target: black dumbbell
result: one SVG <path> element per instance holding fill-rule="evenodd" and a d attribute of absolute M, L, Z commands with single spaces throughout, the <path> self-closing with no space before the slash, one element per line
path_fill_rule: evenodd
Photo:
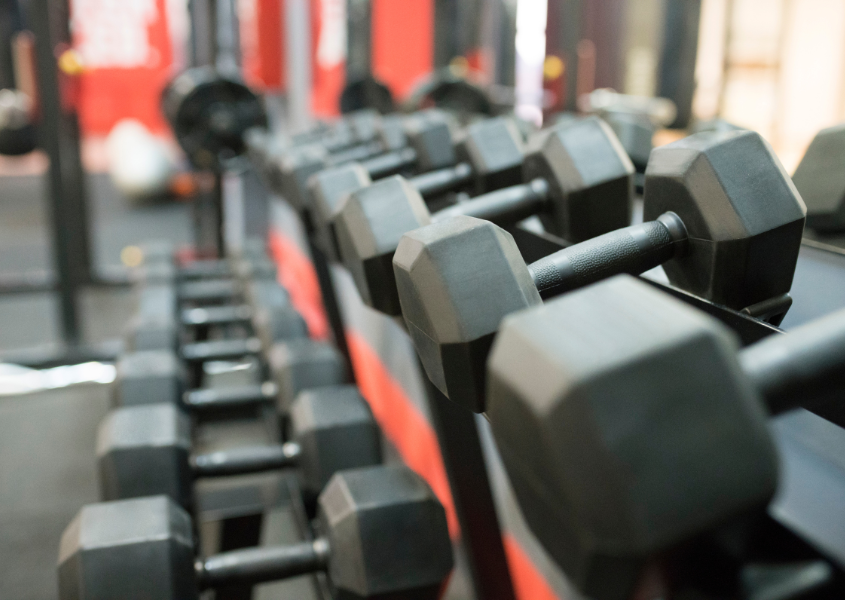
<path fill-rule="evenodd" d="M 609 127 L 596 117 L 558 126 L 535 134 L 522 166 L 524 183 L 494 191 L 430 214 L 417 191 L 399 177 L 386 179 L 348 196 L 339 212 L 335 228 L 343 260 L 349 269 L 364 302 L 375 309 L 390 315 L 401 314 L 392 265 L 394 253 L 403 234 L 433 222 L 447 221 L 456 215 L 470 215 L 503 224 L 511 224 L 538 213 L 549 230 L 571 241 L 580 241 L 630 224 L 631 216 L 633 166 Z M 464 260 L 460 252 L 453 255 L 454 260 Z"/>
<path fill-rule="evenodd" d="M 520 181 L 524 156 L 521 136 L 510 119 L 496 118 L 473 123 L 466 128 L 454 149 L 448 136 L 426 136 L 428 155 L 441 157 L 441 169 L 430 160 L 419 166 L 420 174 L 406 180 L 424 199 L 433 199 L 447 192 L 458 190 L 469 185 L 477 193 L 488 191 L 512 185 Z M 312 176 L 309 182 L 310 205 L 314 229 L 325 251 L 333 258 L 340 258 L 334 228 L 343 202 L 348 195 L 369 186 L 374 180 L 396 172 L 382 156 L 371 160 L 322 170 Z"/>
<path fill-rule="evenodd" d="M 801 241 L 805 215 L 803 202 L 770 146 L 757 133 L 741 131 L 728 133 L 698 134 L 654 150 L 646 174 L 644 210 L 646 221 L 567 248 L 526 266 L 511 235 L 491 223 L 468 217 L 459 217 L 413 231 L 402 238 L 394 259 L 395 277 L 405 321 L 429 378 L 445 395 L 475 411 L 484 410 L 484 368 L 486 356 L 501 319 L 511 312 L 541 303 L 541 299 L 583 286 L 619 273 L 639 274 L 662 264 L 671 284 L 736 311 L 789 293 Z"/>
<path fill-rule="evenodd" d="M 306 336 L 306 323 L 291 305 L 289 295 L 276 281 L 276 267 L 260 247 L 253 252 L 257 259 L 231 261 L 211 261 L 199 269 L 193 268 L 187 276 L 185 270 L 174 265 L 171 253 L 162 252 L 146 261 L 143 283 L 136 288 L 137 313 L 127 327 L 126 338 L 128 350 L 148 350 L 170 348 L 179 351 L 185 350 L 185 357 L 191 359 L 191 347 L 181 348 L 185 329 L 206 331 L 208 327 L 249 323 L 260 344 L 253 340 L 228 340 L 200 345 L 197 349 L 203 352 L 193 360 L 209 360 L 214 358 L 213 348 L 219 346 L 220 352 L 240 354 L 252 353 L 261 348 L 266 349 L 277 340 Z M 229 276 L 221 277 L 227 271 Z"/>
<path fill-rule="evenodd" d="M 311 207 L 307 184 L 311 176 L 327 168 L 351 162 L 372 159 L 372 168 L 379 173 L 397 172 L 412 166 L 421 171 L 427 171 L 453 165 L 456 161 L 452 139 L 450 118 L 441 111 L 424 111 L 405 118 L 403 131 L 407 147 L 388 150 L 353 153 L 349 152 L 339 155 L 332 155 L 322 144 L 313 144 L 292 149 L 276 157 L 270 178 L 272 188 L 292 204 L 296 209 L 310 218 Z"/>
<path fill-rule="evenodd" d="M 814 410 L 821 402 L 840 404 L 845 383 L 845 311 L 782 334 L 776 334 L 738 352 L 736 337 L 721 323 L 635 278 L 619 276 L 505 318 L 490 355 L 487 412 L 495 438 L 526 520 L 540 541 L 576 585 L 589 597 L 606 600 L 628 598 L 649 559 L 708 529 L 737 522 L 737 517 L 765 508 L 776 490 L 779 468 L 765 415 L 803 406 Z"/>
<path fill-rule="evenodd" d="M 190 515 L 164 495 L 84 506 L 63 534 L 58 557 L 59 598 L 63 600 L 177 600 L 197 598 L 201 590 L 237 583 L 257 583 L 325 570 L 333 587 L 344 597 L 437 599 L 452 568 L 452 550 L 444 510 L 424 480 L 404 466 L 382 466 L 338 472 L 319 497 L 318 521 L 321 538 L 293 545 L 252 548 L 196 559 Z"/>
<path fill-rule="evenodd" d="M 845 152 L 845 125 L 840 124 L 820 131 L 815 136 L 794 173 L 793 180 L 807 206 L 807 226 L 822 233 L 836 233 L 845 231 L 845 180 L 840 167 L 840 162 Z"/>
<path fill-rule="evenodd" d="M 317 387 L 341 385 L 347 381 L 345 363 L 339 352 L 329 344 L 303 337 L 275 343 L 266 354 L 265 358 L 268 380 L 258 384 L 212 388 L 188 389 L 184 363 L 171 350 L 156 350 L 127 353 L 120 357 L 116 366 L 116 377 L 112 387 L 112 402 L 114 406 L 134 406 L 163 402 L 198 412 L 221 411 L 260 404 L 275 403 L 278 412 L 283 415 L 301 391 Z M 239 358 L 240 354 L 233 352 L 225 358 Z M 229 344 L 237 351 L 244 350 L 235 344 Z M 222 343 L 215 343 L 217 349 Z M 221 353 L 215 350 L 216 357 Z"/>
<path fill-rule="evenodd" d="M 381 460 L 379 429 L 366 403 L 355 386 L 345 385 L 319 388 L 302 392 L 291 405 L 287 413 L 288 430 L 287 441 L 282 444 L 242 447 L 192 456 L 191 420 L 172 403 L 159 403 L 113 409 L 100 425 L 97 440 L 97 454 L 101 500 L 112 500 L 166 494 L 187 508 L 193 506 L 193 482 L 197 479 L 296 468 L 306 500 L 313 499 L 336 471 L 379 464 Z"/>

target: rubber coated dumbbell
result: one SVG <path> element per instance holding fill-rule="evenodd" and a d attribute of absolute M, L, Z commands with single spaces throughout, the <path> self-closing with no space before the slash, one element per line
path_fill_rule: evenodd
<path fill-rule="evenodd" d="M 173 404 L 162 403 L 113 409 L 99 426 L 97 442 L 97 454 L 101 499 L 108 500 L 166 494 L 187 508 L 193 505 L 193 483 L 195 479 L 296 468 L 306 500 L 315 497 L 336 471 L 381 463 L 380 436 L 378 427 L 366 403 L 355 386 L 346 385 L 307 390 L 298 396 L 288 411 L 288 440 L 283 444 L 244 447 L 190 456 L 192 443 L 190 418 Z"/>
<path fill-rule="evenodd" d="M 364 303 L 391 316 L 401 314 L 392 265 L 394 253 L 403 234 L 432 223 L 447 220 L 457 215 L 469 215 L 503 224 L 512 224 L 538 213 L 549 230 L 571 241 L 579 241 L 628 225 L 631 217 L 633 167 L 609 127 L 596 117 L 566 124 L 538 133 L 531 142 L 522 169 L 525 183 L 491 192 L 431 214 L 416 191 L 399 177 L 389 178 L 348 196 L 339 213 L 335 226 L 343 261 L 349 268 Z M 460 254 L 454 254 L 453 260 L 464 260 Z"/>
<path fill-rule="evenodd" d="M 346 383 L 347 377 L 344 359 L 331 344 L 305 338 L 300 338 L 274 344 L 265 356 L 268 380 L 256 384 L 210 388 L 188 389 L 188 380 L 183 364 L 171 350 L 160 350 L 129 353 L 120 357 L 116 366 L 116 378 L 112 385 L 111 395 L 113 406 L 133 406 L 164 402 L 190 410 L 202 412 L 227 410 L 259 404 L 275 403 L 278 412 L 284 415 L 298 394 L 303 390 Z"/>
<path fill-rule="evenodd" d="M 490 355 L 487 414 L 523 513 L 538 539 L 586 595 L 601 600 L 628 598 L 649 559 L 704 531 L 737 522 L 738 517 L 764 509 L 776 491 L 778 464 L 765 414 L 832 400 L 840 404 L 845 382 L 845 311 L 738 350 L 736 337 L 718 321 L 633 277 L 619 276 L 506 318 Z"/>
<path fill-rule="evenodd" d="M 198 598 L 201 590 L 237 583 L 259 583 L 325 570 L 334 588 L 350 598 L 412 598 L 437 600 L 454 563 L 444 510 L 424 480 L 405 467 L 381 466 L 336 473 L 319 498 L 318 519 L 321 538 L 297 544 L 244 549 L 197 559 L 190 515 L 164 495 L 84 506 L 62 535 L 58 560 L 59 600 L 180 600 Z"/>
<path fill-rule="evenodd" d="M 807 149 L 793 176 L 793 180 L 807 206 L 807 226 L 822 233 L 835 233 L 845 231 L 845 179 L 840 166 L 845 150 L 845 123 L 819 131 Z"/>
<path fill-rule="evenodd" d="M 405 321 L 429 378 L 445 395 L 476 412 L 484 411 L 484 372 L 486 357 L 501 319 L 511 312 L 541 303 L 542 298 L 562 293 L 619 273 L 639 274 L 661 264 L 672 284 L 711 301 L 738 310 L 784 295 L 790 290 L 802 236 L 805 210 L 801 198 L 769 145 L 757 133 L 744 131 L 728 133 L 698 134 L 654 150 L 646 175 L 644 210 L 647 221 L 569 247 L 526 266 L 511 235 L 491 223 L 468 217 L 458 217 L 405 234 L 394 257 L 395 277 Z"/>
<path fill-rule="evenodd" d="M 408 179 L 406 183 L 425 199 L 433 199 L 447 192 L 457 190 L 470 185 L 477 194 L 518 183 L 521 179 L 521 168 L 524 157 L 522 140 L 512 121 L 504 118 L 493 118 L 468 125 L 454 149 L 450 138 L 430 136 L 427 142 L 428 154 L 442 156 L 441 163 L 453 166 L 438 168 L 432 163 L 419 166 L 422 173 Z M 381 167 L 381 158 L 323 170 L 313 175 L 309 182 L 310 203 L 313 222 L 318 238 L 331 257 L 340 258 L 334 227 L 346 196 L 368 187 L 376 179 L 391 173 Z"/>
<path fill-rule="evenodd" d="M 379 157 L 375 167 L 381 172 L 397 171 L 413 166 L 423 171 L 449 166 L 455 163 L 449 119 L 442 111 L 433 110 L 419 113 L 406 117 L 404 130 L 408 147 L 387 152 L 379 151 L 352 153 L 348 152 L 341 155 L 333 155 L 321 144 L 313 144 L 295 148 L 276 157 L 270 175 L 271 187 L 286 199 L 301 213 L 310 209 L 307 186 L 307 182 L 312 175 L 326 168 L 350 162 Z"/>

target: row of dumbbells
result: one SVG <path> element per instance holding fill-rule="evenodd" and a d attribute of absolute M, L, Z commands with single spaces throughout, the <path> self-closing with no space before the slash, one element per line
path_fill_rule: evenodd
<path fill-rule="evenodd" d="M 332 345 L 310 339 L 261 243 L 247 243 L 241 256 L 222 261 L 202 261 L 179 266 L 168 245 L 147 245 L 137 290 L 138 312 L 127 332 L 128 352 L 119 358 L 113 392 L 114 407 L 99 427 L 96 452 L 102 503 L 84 507 L 62 536 L 59 560 L 60 591 L 62 599 L 179 599 L 196 597 L 202 590 L 259 583 L 319 571 L 326 572 L 330 587 L 353 597 L 437 597 L 452 568 L 452 550 L 443 507 L 422 478 L 403 466 L 382 464 L 381 437 L 377 423 L 356 386 L 348 383 L 342 358 Z M 207 557 L 197 555 L 197 479 L 294 470 L 307 514 L 315 519 L 314 538 L 301 544 L 238 549 Z M 252 413 L 278 424 L 279 442 L 204 453 L 192 451 L 197 429 L 207 419 L 241 418 Z M 246 359 L 258 366 L 261 381 L 246 385 L 210 386 L 202 366 L 212 361 L 237 361 Z"/>
<path fill-rule="evenodd" d="M 666 566 L 683 553 L 688 576 L 696 559 L 703 578 L 722 578 L 720 593 L 754 596 L 739 565 L 754 563 L 753 545 L 766 536 L 749 524 L 763 520 L 779 480 L 771 415 L 802 407 L 826 413 L 839 402 L 845 381 L 845 315 L 839 314 L 738 351 L 736 338 L 725 326 L 647 284 L 629 277 L 661 266 L 671 285 L 730 311 L 779 317 L 787 306 L 807 211 L 797 189 L 768 144 L 755 132 L 734 129 L 696 134 L 651 152 L 645 175 L 642 223 L 631 224 L 633 170 L 612 130 L 596 118 L 571 120 L 533 135 L 525 142 L 507 119 L 479 121 L 460 130 L 437 152 L 453 165 L 406 178 L 371 171 L 366 161 L 332 166 L 331 153 L 323 151 L 318 167 L 289 151 L 281 157 L 265 146 L 257 161 L 274 190 L 297 206 L 325 252 L 346 264 L 365 303 L 389 315 L 402 315 L 429 378 L 449 399 L 487 415 L 525 517 L 544 547 L 582 591 L 596 598 L 629 598 L 658 562 Z M 794 585 L 783 598 L 842 590 L 841 563 L 828 554 L 826 577 L 814 577 L 796 567 L 797 559 L 770 548 L 767 560 L 785 565 L 779 580 Z M 534 214 L 565 249 L 527 265 L 507 227 Z M 420 121 L 435 129 L 439 114 L 406 116 L 406 142 L 418 157 Z M 810 419 L 803 436 L 842 437 L 840 424 Z M 444 202 L 443 190 L 484 194 L 446 199 L 451 205 L 434 213 L 429 198 Z M 681 582 L 664 572 L 664 585 L 708 587 L 704 581 Z M 431 193 L 425 181 L 447 181 Z M 424 164 L 411 164 L 407 171 L 426 171 Z"/>
<path fill-rule="evenodd" d="M 765 143 L 753 134 L 723 134 L 684 141 L 665 155 L 661 182 L 660 160 L 650 163 L 652 186 L 646 190 L 646 208 L 658 206 L 656 222 L 597 240 L 522 271 L 522 259 L 506 232 L 475 219 L 446 219 L 456 213 L 510 223 L 539 212 L 548 231 L 579 241 L 549 218 L 563 213 L 568 227 L 613 227 L 595 223 L 622 207 L 630 215 L 630 170 L 609 128 L 596 119 L 574 122 L 530 139 L 527 156 L 511 121 L 493 120 L 470 125 L 455 138 L 454 125 L 435 112 L 403 119 L 407 157 L 429 146 L 414 137 L 418 132 L 443 131 L 443 122 L 450 141 L 442 146 L 465 159 L 424 178 L 390 178 L 371 186 L 367 180 L 384 174 L 367 163 L 347 163 L 348 155 L 336 161 L 343 166 L 325 169 L 334 159 L 329 149 L 316 147 L 288 149 L 278 157 L 267 151 L 261 162 L 276 190 L 298 203 L 314 228 L 327 253 L 339 256 L 349 265 L 365 301 L 394 315 L 407 305 L 404 312 L 430 377 L 447 395 L 478 410 L 484 408 L 485 357 L 503 314 L 539 303 L 538 286 L 546 297 L 618 272 L 640 272 L 667 260 L 667 274 L 678 268 L 673 283 L 682 287 L 684 276 L 705 292 L 699 294 L 737 309 L 754 305 L 741 295 L 771 299 L 788 292 L 797 246 L 790 246 L 803 226 L 800 203 L 783 177 L 777 178 L 779 166 Z M 414 239 L 421 229 L 402 240 L 419 264 L 407 274 L 408 289 L 415 295 L 414 285 L 424 290 L 419 298 L 402 295 L 403 268 L 397 259 L 398 293 L 391 263 L 400 236 L 431 219 L 421 201 L 426 181 L 439 182 L 432 195 L 443 201 L 442 192 L 481 189 L 507 169 L 495 170 L 508 147 L 520 150 L 516 169 L 526 172 L 522 182 L 467 203 L 465 194 L 445 199 L 460 202 L 435 218 L 439 223 L 426 233 L 434 238 Z M 768 198 L 769 223 L 761 223 L 748 188 L 759 198 Z M 319 226 L 320 205 L 336 201 L 328 219 Z M 335 182 L 353 180 L 355 192 Z M 546 177 L 531 177 L 530 163 Z M 493 282 L 494 289 L 484 290 L 477 284 Z M 543 277 L 553 278 L 551 286 L 542 288 Z M 603 201 L 616 210 L 597 210 Z M 763 290 L 747 290 L 749 280 Z M 764 279 L 781 279 L 780 287 Z M 317 168 L 308 161 L 318 155 Z M 408 319 L 415 309 L 418 321 Z M 413 168 L 411 160 L 400 169 Z M 388 162 L 389 153 L 377 157 Z"/>

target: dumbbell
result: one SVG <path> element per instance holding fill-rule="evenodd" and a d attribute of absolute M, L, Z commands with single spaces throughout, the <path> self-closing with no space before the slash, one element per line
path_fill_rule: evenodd
<path fill-rule="evenodd" d="M 189 389 L 184 364 L 172 350 L 155 350 L 125 353 L 116 363 L 116 378 L 112 385 L 111 397 L 113 406 L 135 406 L 163 402 L 194 412 L 222 411 L 261 404 L 274 403 L 279 414 L 285 414 L 299 393 L 307 389 L 344 384 L 347 380 L 345 362 L 339 352 L 330 344 L 302 337 L 275 343 L 265 355 L 268 379 L 258 384 L 209 388 Z"/>
<path fill-rule="evenodd" d="M 793 180 L 807 206 L 807 226 L 822 233 L 835 233 L 845 231 L 845 180 L 840 167 L 841 158 L 845 152 L 845 125 L 841 124 L 819 131 L 814 137 L 794 173 Z"/>
<path fill-rule="evenodd" d="M 441 157 L 442 168 L 438 168 L 431 160 L 419 166 L 422 173 L 406 180 L 424 199 L 432 199 L 470 184 L 476 193 L 489 191 L 518 183 L 521 178 L 521 168 L 524 157 L 522 140 L 511 119 L 495 118 L 477 122 L 467 126 L 455 148 L 448 134 L 427 136 L 427 155 Z M 370 186 L 374 181 L 396 171 L 383 168 L 385 158 L 379 157 L 371 160 L 322 170 L 313 175 L 309 181 L 309 198 L 314 229 L 323 248 L 333 258 L 340 258 L 334 225 L 346 196 Z M 412 148 L 406 150 L 418 153 Z"/>
<path fill-rule="evenodd" d="M 338 385 L 307 390 L 298 395 L 287 412 L 288 434 L 284 444 L 243 447 L 191 456 L 191 419 L 174 404 L 164 402 L 113 409 L 98 427 L 97 454 L 101 500 L 112 500 L 161 494 L 166 494 L 185 507 L 193 506 L 193 481 L 197 479 L 296 468 L 306 501 L 315 497 L 336 471 L 381 463 L 379 429 L 366 403 L 354 385 Z"/>
<path fill-rule="evenodd" d="M 342 256 L 365 303 L 388 315 L 400 315 L 400 306 L 392 264 L 394 253 L 403 235 L 433 222 L 446 222 L 456 215 L 470 215 L 502 224 L 511 224 L 538 213 L 549 230 L 571 241 L 579 241 L 628 225 L 631 219 L 633 166 L 609 127 L 598 118 L 588 118 L 539 132 L 531 141 L 522 168 L 524 183 L 494 191 L 430 214 L 417 191 L 399 177 L 389 178 L 349 195 L 340 209 L 335 228 Z M 452 255 L 453 261 L 466 261 L 461 251 Z"/>
<path fill-rule="evenodd" d="M 444 510 L 426 483 L 408 468 L 400 466 L 383 466 L 337 472 L 321 494 L 318 503 L 319 538 L 297 544 L 243 549 L 197 559 L 190 515 L 164 495 L 89 505 L 82 509 L 63 533 L 58 556 L 59 599 L 63 600 L 177 600 L 198 598 L 201 590 L 235 584 L 260 583 L 323 570 L 341 597 L 437 599 L 453 567 L 452 550 Z"/>
<path fill-rule="evenodd" d="M 289 137 L 272 134 L 265 128 L 257 127 L 247 130 L 244 134 L 244 143 L 253 157 L 260 158 L 259 164 L 264 164 L 268 157 L 279 154 L 294 147 L 312 144 L 322 144 L 329 152 L 338 153 L 356 146 L 366 145 L 376 141 L 381 143 L 380 148 L 395 149 L 397 123 L 401 131 L 401 115 L 382 116 L 376 111 L 364 109 L 348 113 L 341 118 L 332 122 L 321 122 L 307 131 L 295 134 Z"/>
<path fill-rule="evenodd" d="M 240 276 L 235 279 L 201 278 L 184 283 L 174 283 L 177 271 L 169 267 L 160 269 L 154 263 L 150 270 L 155 275 L 136 290 L 138 311 L 125 332 L 129 350 L 145 350 L 169 348 L 180 349 L 181 330 L 250 322 L 260 344 L 250 340 L 217 342 L 210 343 L 225 347 L 245 344 L 266 349 L 276 340 L 305 336 L 307 332 L 304 320 L 291 305 L 288 294 L 275 280 L 275 265 L 267 261 L 256 261 L 240 269 Z M 248 347 L 234 351 L 242 354 L 256 351 Z M 247 303 L 231 303 L 239 297 L 244 297 Z M 194 306 L 179 308 L 185 302 Z M 192 292 L 184 293 L 190 284 Z M 206 353 L 207 360 L 213 357 Z"/>
<path fill-rule="evenodd" d="M 440 111 L 424 111 L 405 118 L 404 131 L 407 147 L 387 151 L 359 152 L 358 156 L 346 151 L 343 155 L 332 155 L 322 144 L 314 144 L 298 147 L 274 157 L 270 175 L 271 187 L 284 197 L 300 212 L 310 211 L 309 196 L 307 186 L 309 178 L 314 174 L 324 169 L 350 162 L 371 159 L 370 167 L 379 174 L 399 171 L 412 166 L 423 172 L 453 165 L 456 160 L 453 148 L 449 119 Z"/>
<path fill-rule="evenodd" d="M 412 231 L 401 238 L 394 259 L 395 279 L 406 325 L 430 380 L 448 397 L 477 412 L 484 411 L 484 364 L 501 319 L 511 312 L 541 303 L 542 299 L 621 273 L 640 274 L 661 264 L 671 284 L 721 305 L 738 310 L 778 297 L 789 292 L 801 242 L 805 211 L 803 201 L 769 145 L 755 132 L 740 131 L 727 133 L 698 134 L 654 150 L 646 174 L 644 213 L 647 221 L 569 247 L 526 266 L 511 235 L 492 223 L 469 217 L 459 217 Z"/>
<path fill-rule="evenodd" d="M 845 312 L 841 311 L 781 335 L 776 334 L 738 352 L 736 336 L 715 319 L 630 276 L 622 275 L 505 318 L 489 358 L 487 416 L 527 523 L 546 549 L 586 596 L 599 600 L 628 599 L 648 560 L 694 536 L 766 507 L 776 488 L 779 462 L 767 427 L 766 412 L 778 413 L 800 406 L 814 409 L 820 401 L 840 403 L 845 385 Z"/>
<path fill-rule="evenodd" d="M 275 278 L 275 266 L 268 256 L 266 242 L 260 238 L 247 238 L 236 252 L 224 259 L 198 259 L 183 263 L 178 262 L 176 249 L 172 243 L 162 240 L 151 240 L 137 246 L 140 263 L 133 271 L 133 283 L 140 285 L 154 283 L 178 283 L 204 279 L 219 279 L 224 278 L 242 280 L 253 278 Z"/>

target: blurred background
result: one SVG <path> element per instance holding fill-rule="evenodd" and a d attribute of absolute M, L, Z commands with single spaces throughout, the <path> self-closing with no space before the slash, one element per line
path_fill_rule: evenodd
<path fill-rule="evenodd" d="M 344 85 L 369 76 L 386 85 L 397 103 L 407 102 L 435 72 L 464 78 L 485 90 L 499 111 L 515 105 L 518 114 L 537 123 L 560 111 L 578 109 L 578 98 L 601 87 L 636 96 L 669 98 L 677 105 L 677 117 L 668 126 L 685 128 L 692 119 L 722 118 L 760 132 L 774 145 L 788 169 L 792 170 L 815 132 L 842 119 L 845 3 L 839 0 L 495 0 L 217 0 L 74 0 L 55 3 L 56 19 L 64 8 L 69 17 L 69 35 L 59 52 L 66 97 L 77 106 L 82 134 L 87 139 L 105 138 L 122 119 L 135 119 L 154 135 L 168 136 L 158 101 L 164 85 L 186 66 L 210 64 L 224 45 L 228 59 L 251 87 L 266 94 L 278 117 L 287 114 L 294 129 L 306 129 L 313 119 L 338 115 Z M 31 41 L 27 13 L 36 3 L 23 0 L 4 0 L 0 22 L 5 42 L 0 49 L 0 87 L 36 94 L 26 55 Z M 94 148 L 91 168 L 106 167 Z"/>
<path fill-rule="evenodd" d="M 440 106 L 468 115 L 512 114 L 524 132 L 579 114 L 598 113 L 610 123 L 641 173 L 651 148 L 703 128 L 744 127 L 761 132 L 792 174 L 816 132 L 845 118 L 845 0 L 363 0 L 0 0 L 0 293 L 0 310 L 12 315 L 5 321 L 26 324 L 0 330 L 0 351 L 69 338 L 66 323 L 72 310 L 104 310 L 97 299 L 119 293 L 112 283 L 124 281 L 136 255 L 130 248 L 148 238 L 161 236 L 186 245 L 192 239 L 198 195 L 209 187 L 201 156 L 185 156 L 184 147 L 203 148 L 202 132 L 213 125 L 200 120 L 174 135 L 162 95 L 179 74 L 193 67 L 210 68 L 225 78 L 246 83 L 256 95 L 273 133 L 286 139 L 357 108 L 372 107 L 382 112 Z M 78 283 L 81 307 L 57 307 L 48 292 L 63 284 L 62 270 Z M 230 118 L 213 107 L 227 101 L 214 86 L 200 87 L 198 105 L 207 118 Z M 99 340 L 112 328 L 96 320 L 96 330 L 72 334 Z M 43 318 L 28 318 L 35 306 Z"/>

